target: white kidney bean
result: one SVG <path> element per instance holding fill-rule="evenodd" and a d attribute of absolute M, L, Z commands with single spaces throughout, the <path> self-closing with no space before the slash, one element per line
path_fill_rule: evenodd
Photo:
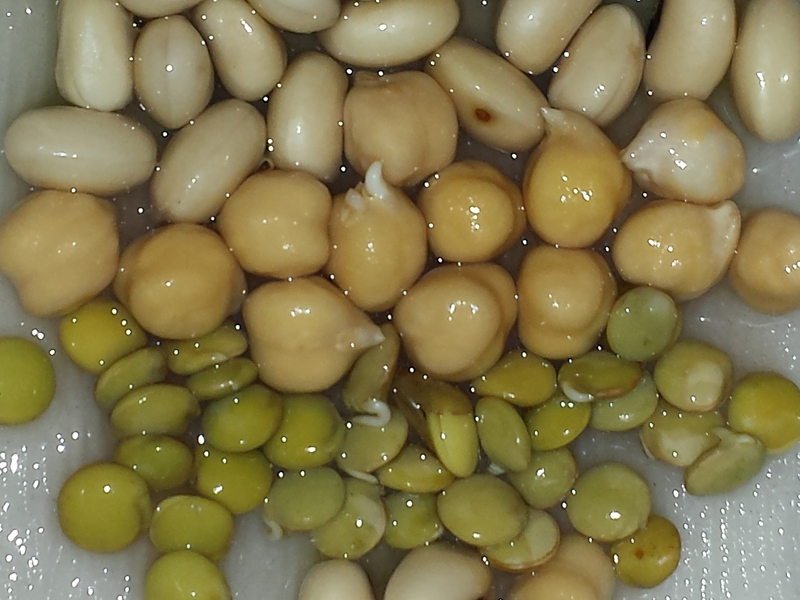
<path fill-rule="evenodd" d="M 342 120 L 348 80 L 343 68 L 331 58 L 321 53 L 311 52 L 297 57 L 290 65 L 280 83 L 271 95 L 267 109 L 267 129 L 272 142 L 270 156 L 275 165 L 280 168 L 305 170 L 323 181 L 331 181 L 339 175 L 342 162 L 343 142 Z"/>
<path fill-rule="evenodd" d="M 166 218 L 174 222 L 202 222 L 219 212 L 228 197 L 262 160 L 266 145 L 266 126 L 260 113 L 251 105 L 234 98 L 212 105 L 192 123 L 179 131 L 166 147 L 151 186 L 152 205 Z"/>
<path fill-rule="evenodd" d="M 155 18 L 177 14 L 185 11 L 198 4 L 202 0 L 117 0 L 124 6 L 133 13 L 144 18 Z"/>
<path fill-rule="evenodd" d="M 297 33 L 311 33 L 323 30 L 333 26 L 339 15 L 341 8 L 340 0 L 247 0 L 262 17 L 280 29 Z"/>
<path fill-rule="evenodd" d="M 176 15 L 147 22 L 137 41 L 134 51 L 134 78 L 137 97 L 150 116 L 168 129 L 178 129 L 200 114 L 209 103 L 214 89 L 214 72 L 205 42 L 197 31 L 184 16 Z"/>
<path fill-rule="evenodd" d="M 558 58 L 582 24 L 599 4 L 601 0 L 506 0 L 501 7 L 497 25 L 496 42 L 499 50 L 509 61 L 523 71 L 533 74 L 540 74 L 547 70 Z"/>
<path fill-rule="evenodd" d="M 764 141 L 778 141 L 787 139 L 800 130 L 800 6 L 793 0 L 753 0 L 746 8 L 731 66 L 731 79 L 734 99 L 741 119 L 749 130 Z"/>
<path fill-rule="evenodd" d="M 356 563 L 342 559 L 321 562 L 312 567 L 305 576 L 299 591 L 298 600 L 373 600 L 372 588 L 368 578 L 362 567 Z"/>
<path fill-rule="evenodd" d="M 501 57 L 472 41 L 455 36 L 434 52 L 426 61 L 425 72 L 435 79 L 444 91 L 448 92 L 455 105 L 460 124 L 470 135 L 488 146 L 507 152 L 520 152 L 528 150 L 540 140 L 544 134 L 543 120 L 539 110 L 548 104 L 543 94 L 527 76 Z"/>
<path fill-rule="evenodd" d="M 346 0 L 337 21 L 331 28 L 320 33 L 319 37 L 326 50 L 335 58 L 346 63 L 366 67 L 387 67 L 400 65 L 417 60 L 427 55 L 451 37 L 458 23 L 460 14 L 457 0 L 384 0 L 380 2 L 365 2 L 358 0 Z"/>
<path fill-rule="evenodd" d="M 123 7 L 115 2 L 106 0 L 62 0 L 59 7 L 58 30 L 58 44 L 55 73 L 56 81 L 59 92 L 66 100 L 80 107 L 108 111 L 121 109 L 130 102 L 133 90 L 133 73 L 131 61 L 136 31 L 133 27 L 132 17 Z"/>
<path fill-rule="evenodd" d="M 192 21 L 206 40 L 218 75 L 223 85 L 232 96 L 247 101 L 259 100 L 269 93 L 279 81 L 286 67 L 287 60 L 284 42 L 277 31 L 263 19 L 243 0 L 204 0 L 192 11 Z"/>
<path fill-rule="evenodd" d="M 639 86 L 645 61 L 645 43 L 644 32 L 637 16 L 632 10 L 620 3 L 602 7 L 589 17 L 569 45 L 548 90 L 548 99 L 554 107 L 571 110 L 582 114 L 601 126 L 608 125 L 623 113 L 632 100 Z"/>
<path fill-rule="evenodd" d="M 127 191 L 149 180 L 155 166 L 157 149 L 153 136 L 145 127 L 133 119 L 117 114 L 64 106 L 58 106 L 31 110 L 24 113 L 11 124 L 5 136 L 5 151 L 8 162 L 21 178 L 33 186 L 66 191 L 74 190 L 107 196 Z"/>

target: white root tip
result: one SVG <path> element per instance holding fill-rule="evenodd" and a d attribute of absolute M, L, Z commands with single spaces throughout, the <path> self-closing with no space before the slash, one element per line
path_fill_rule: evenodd
<path fill-rule="evenodd" d="M 264 519 L 265 528 L 267 540 L 275 542 L 281 540 L 284 536 L 284 532 L 281 526 L 276 522 L 272 520 Z"/>
<path fill-rule="evenodd" d="M 378 161 L 371 164 L 366 173 L 364 183 L 365 188 L 368 194 L 381 200 L 385 200 L 392 192 L 391 188 L 384 179 L 382 171 L 382 163 Z"/>
<path fill-rule="evenodd" d="M 391 410 L 387 403 L 373 398 L 366 403 L 362 409 L 365 414 L 354 417 L 351 421 L 364 425 L 374 427 L 384 427 L 389 421 L 391 417 Z"/>
<path fill-rule="evenodd" d="M 368 473 L 346 469 L 342 469 L 346 474 L 354 478 L 373 484 L 378 484 L 378 479 L 373 475 Z"/>

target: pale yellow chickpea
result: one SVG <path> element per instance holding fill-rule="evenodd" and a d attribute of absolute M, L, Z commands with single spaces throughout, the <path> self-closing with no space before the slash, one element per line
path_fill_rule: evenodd
<path fill-rule="evenodd" d="M 244 274 L 224 241 L 215 233 L 204 227 L 193 224 L 177 224 L 166 226 L 139 238 L 123 252 L 114 286 L 115 295 L 131 312 L 144 329 L 157 336 L 168 339 L 187 339 L 208 334 L 222 324 L 226 317 L 239 309 L 244 298 L 245 286 Z"/>
<path fill-rule="evenodd" d="M 519 299 L 519 335 L 524 346 L 535 354 L 552 359 L 564 359 L 582 354 L 589 350 L 596 342 L 607 323 L 611 308 L 617 296 L 617 286 L 613 274 L 602 257 L 594 251 L 586 249 L 565 249 L 548 246 L 539 246 L 528 252 L 523 261 L 517 280 Z"/>
<path fill-rule="evenodd" d="M 114 211 L 110 203 L 88 194 L 56 191 L 43 191 L 28 195 L 0 224 L 0 269 L 13 283 L 25 309 L 33 316 L 50 317 L 64 315 L 98 294 L 112 282 L 116 272 L 119 255 L 119 239 Z"/>
<path fill-rule="evenodd" d="M 437 256 L 452 262 L 482 262 L 492 259 L 506 250 L 521 237 L 527 224 L 520 189 L 493 166 L 479 161 L 468 160 L 451 164 L 427 182 L 418 195 L 417 202 L 428 224 L 428 239 L 431 249 Z"/>
<path fill-rule="evenodd" d="M 507 337 L 516 319 L 517 311 L 516 291 L 511 276 L 502 268 L 493 264 L 482 263 L 463 266 L 448 265 L 431 270 L 401 298 L 394 310 L 393 319 L 412 363 L 429 375 L 448 381 L 461 381 L 474 378 L 489 369 L 501 356 Z"/>
<path fill-rule="evenodd" d="M 331 196 L 326 186 L 305 172 L 273 170 L 250 176 L 229 198 L 217 218 L 218 229 L 244 270 L 253 274 L 281 279 L 314 274 L 324 266 L 329 256 L 328 221 L 331 209 Z"/>
<path fill-rule="evenodd" d="M 800 216 L 783 209 L 770 208 L 756 211 L 744 221 L 738 246 L 729 269 L 729 280 L 736 291 L 753 309 L 770 314 L 784 314 L 800 308 Z"/>

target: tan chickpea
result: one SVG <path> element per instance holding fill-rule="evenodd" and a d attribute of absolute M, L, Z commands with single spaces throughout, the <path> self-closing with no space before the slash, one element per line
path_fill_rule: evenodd
<path fill-rule="evenodd" d="M 479 262 L 490 260 L 507 249 L 520 238 L 527 224 L 520 189 L 494 167 L 486 163 L 469 160 L 454 163 L 429 180 L 418 196 L 417 202 L 428 224 L 428 239 L 433 253 L 448 261 Z"/>
<path fill-rule="evenodd" d="M 257 362 L 261 379 L 268 385 L 282 391 L 302 393 L 323 391 L 337 383 L 347 372 L 363 351 L 382 342 L 384 337 L 380 329 L 333 285 L 319 276 L 264 284 L 249 294 L 243 306 L 243 317 L 250 337 L 253 359 Z"/>
<path fill-rule="evenodd" d="M 329 255 L 328 222 L 331 209 L 331 197 L 327 187 L 306 172 L 274 170 L 251 175 L 228 199 L 217 219 L 218 230 L 245 271 L 262 276 L 282 278 L 310 275 L 320 270 L 326 263 Z"/>
<path fill-rule="evenodd" d="M 118 273 L 114 283 L 114 291 L 118 298 L 131 312 L 140 325 L 154 335 L 168 339 L 187 339 L 208 334 L 222 324 L 226 317 L 239 309 L 243 300 L 245 289 L 244 275 L 223 240 L 215 233 L 201 226 L 192 224 L 176 224 L 157 229 L 155 233 L 140 237 L 123 252 Z"/>
<path fill-rule="evenodd" d="M 430 375 L 448 381 L 461 381 L 471 379 L 481 374 L 497 362 L 501 355 L 508 335 L 516 319 L 517 311 L 516 292 L 512 278 L 503 268 L 493 264 L 482 263 L 463 266 L 448 265 L 431 270 L 399 301 L 394 311 L 394 321 L 412 363 Z"/>
<path fill-rule="evenodd" d="M 422 274 L 427 260 L 426 225 L 421 212 L 405 194 L 390 185 L 383 179 L 381 163 L 374 163 L 367 171 L 364 183 L 335 198 L 330 223 L 331 252 L 327 270 L 352 302 L 364 310 L 375 312 L 390 309 L 401 296 Z"/>
<path fill-rule="evenodd" d="M 627 204 L 631 193 L 631 176 L 620 160 L 618 150 L 603 132 L 587 118 L 572 112 L 546 108 L 542 109 L 547 133 L 545 139 L 531 156 L 523 186 L 524 202 L 528 220 L 535 232 L 546 242 L 563 247 L 577 248 L 590 246 L 599 240 L 615 218 Z"/>
<path fill-rule="evenodd" d="M 744 221 L 738 246 L 729 270 L 730 282 L 739 295 L 754 309 L 769 314 L 784 314 L 800 308 L 800 216 L 775 207 L 756 211 Z"/>
<path fill-rule="evenodd" d="M 613 274 L 601 256 L 592 250 L 565 249 L 548 246 L 539 246 L 528 253 L 523 261 L 517 280 L 519 299 L 519 335 L 524 346 L 533 353 L 549 359 L 562 359 L 583 354 L 593 346 L 607 323 L 611 308 L 617 296 L 617 286 Z"/>
<path fill-rule="evenodd" d="M 733 256 L 739 238 L 741 223 L 740 213 L 735 203 L 727 201 L 711 206 L 704 206 L 673 200 L 659 200 L 650 203 L 633 214 L 620 228 L 612 246 L 612 257 L 617 270 L 623 279 L 637 285 L 651 285 L 671 294 L 678 302 L 701 296 L 722 278 Z"/>
<path fill-rule="evenodd" d="M 116 272 L 119 255 L 119 240 L 114 210 L 108 202 L 87 194 L 55 191 L 44 191 L 28 195 L 0 224 L 0 269 L 13 283 L 27 312 L 34 316 L 48 317 L 64 315 L 96 295 L 112 282 Z"/>

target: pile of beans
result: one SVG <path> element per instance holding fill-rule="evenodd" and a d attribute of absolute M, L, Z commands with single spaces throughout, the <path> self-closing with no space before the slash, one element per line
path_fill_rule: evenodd
<path fill-rule="evenodd" d="M 231 547 L 235 516 L 261 509 L 267 536 L 306 531 L 325 560 L 310 570 L 301 587 L 300 600 L 373 599 L 371 583 L 356 561 L 382 543 L 408 552 L 390 579 L 383 598 L 473 600 L 489 594 L 495 569 L 519 575 L 508 598 L 610 600 L 616 581 L 652 588 L 668 578 L 680 561 L 681 538 L 673 523 L 651 511 L 649 483 L 627 465 L 608 461 L 580 473 L 569 445 L 586 429 L 638 432 L 646 455 L 684 470 L 686 491 L 699 496 L 731 492 L 759 473 L 770 454 L 785 452 L 800 440 L 800 389 L 784 376 L 767 371 L 735 378 L 730 357 L 712 344 L 682 337 L 681 302 L 701 296 L 726 276 L 744 301 L 761 312 L 781 314 L 800 309 L 800 216 L 768 207 L 743 218 L 732 197 L 743 187 L 747 162 L 741 142 L 704 102 L 729 71 L 738 113 L 751 133 L 766 141 L 785 140 L 800 131 L 800 7 L 791 0 L 752 0 L 738 20 L 733 0 L 666 0 L 649 47 L 640 20 L 628 7 L 591 0 L 506 0 L 498 9 L 496 52 L 458 34 L 459 5 L 447 0 L 61 0 L 56 82 L 68 105 L 35 109 L 18 116 L 5 136 L 7 162 L 35 190 L 0 223 L 0 267 L 31 315 L 60 318 L 60 344 L 78 367 L 97 375 L 95 397 L 119 441 L 112 460 L 86 465 L 68 478 L 58 496 L 62 531 L 80 548 L 97 552 L 121 552 L 146 531 L 160 554 L 146 577 L 146 600 L 228 600 L 232 595 L 217 563 Z M 29 341 L 0 339 L 0 424 L 25 423 L 45 411 L 54 396 L 55 376 L 47 356 Z M 150 205 L 163 224 L 123 246 L 111 197 L 149 183 Z M 531 152 L 523 180 L 517 183 L 489 163 L 456 156 L 460 135 L 503 153 Z M 602 130 L 623 114 L 642 85 L 657 104 L 629 145 L 620 151 Z M 282 31 L 314 37 L 319 49 L 288 60 Z M 336 182 L 351 167 L 361 180 L 348 190 Z M 635 188 L 654 198 L 639 208 L 628 206 Z M 530 78 L 553 70 L 546 96 Z M 171 132 L 162 151 L 149 123 Z M 598 250 L 614 228 L 610 263 Z M 571 532 L 563 531 L 553 515 L 563 507 Z M 255 106 L 268 98 L 265 116 Z"/>

